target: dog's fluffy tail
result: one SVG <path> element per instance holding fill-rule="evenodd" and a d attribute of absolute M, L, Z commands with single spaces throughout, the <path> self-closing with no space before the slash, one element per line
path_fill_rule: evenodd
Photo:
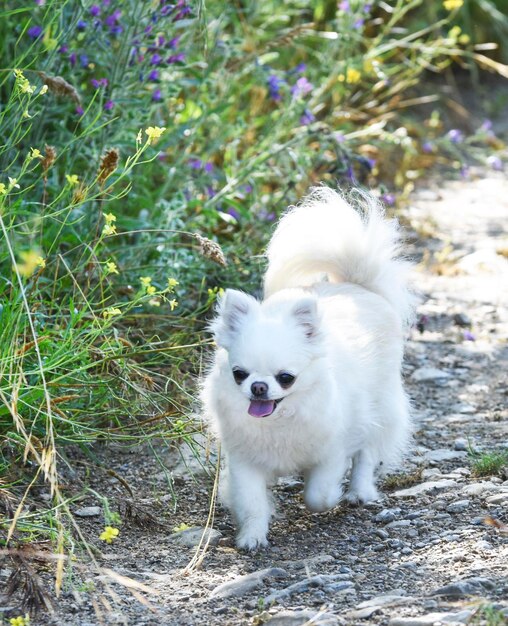
<path fill-rule="evenodd" d="M 327 187 L 312 188 L 310 195 L 299 205 L 290 208 L 280 221 L 270 242 L 267 252 L 269 262 L 264 285 L 266 297 L 286 288 L 309 286 L 325 280 L 335 283 L 351 283 L 359 285 L 384 297 L 398 313 L 403 324 L 410 323 L 414 306 L 414 298 L 407 286 L 407 275 L 411 264 L 399 257 L 400 236 L 397 221 L 385 219 L 383 207 L 377 199 L 370 194 L 357 190 L 350 195 L 353 200 L 357 199 L 358 211 L 354 208 L 338 193 Z"/>

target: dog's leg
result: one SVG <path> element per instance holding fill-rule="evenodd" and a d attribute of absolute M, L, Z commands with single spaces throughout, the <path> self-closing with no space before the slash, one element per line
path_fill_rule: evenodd
<path fill-rule="evenodd" d="M 336 458 L 332 458 L 317 465 L 312 468 L 305 473 L 305 479 L 304 500 L 307 508 L 313 512 L 323 512 L 332 508 L 337 505 L 343 495 L 342 480 L 347 469 L 347 463 Z"/>
<path fill-rule="evenodd" d="M 228 503 L 239 527 L 237 538 L 237 546 L 244 549 L 253 550 L 267 545 L 267 535 L 271 513 L 271 506 L 267 491 L 267 477 L 257 468 L 247 465 L 240 461 L 230 459 L 228 470 L 227 486 L 226 490 Z"/>
<path fill-rule="evenodd" d="M 353 458 L 353 462 L 349 487 L 345 497 L 349 502 L 356 503 L 360 502 L 365 503 L 379 499 L 379 495 L 375 485 L 374 473 L 378 464 L 373 454 L 367 449 L 363 449 L 355 454 Z"/>

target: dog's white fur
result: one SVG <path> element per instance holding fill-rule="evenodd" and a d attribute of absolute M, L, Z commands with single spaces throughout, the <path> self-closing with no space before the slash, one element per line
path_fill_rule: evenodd
<path fill-rule="evenodd" d="M 304 499 L 309 510 L 319 512 L 333 508 L 342 497 L 344 476 L 352 463 L 347 500 L 366 502 L 378 499 L 374 473 L 394 467 L 407 447 L 410 434 L 409 404 L 400 380 L 404 335 L 412 313 L 413 299 L 407 287 L 408 263 L 398 258 L 399 236 L 396 222 L 385 219 L 382 207 L 372 196 L 358 192 L 363 209 L 360 214 L 337 193 L 325 187 L 314 189 L 303 203 L 285 213 L 278 225 L 267 250 L 268 264 L 264 286 L 266 299 L 261 303 L 240 291 L 228 290 L 219 302 L 217 316 L 212 326 L 218 348 L 212 368 L 204 381 L 202 396 L 206 412 L 217 432 L 227 461 L 221 491 L 239 526 L 237 545 L 250 550 L 265 545 L 272 509 L 267 487 L 277 476 L 303 472 L 305 480 Z M 253 382 L 264 384 L 266 401 L 280 400 L 272 414 L 263 418 L 249 415 Z M 292 386 L 281 386 L 275 377 L 282 372 L 296 376 Z M 249 375 L 238 384 L 233 377 L 233 367 Z"/>

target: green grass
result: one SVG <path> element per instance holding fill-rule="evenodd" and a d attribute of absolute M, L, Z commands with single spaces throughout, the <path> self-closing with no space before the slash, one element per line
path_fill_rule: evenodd
<path fill-rule="evenodd" d="M 508 451 L 493 451 L 479 454 L 474 454 L 472 460 L 472 474 L 477 477 L 492 476 L 498 476 L 504 471 L 506 472 L 508 465 Z"/>

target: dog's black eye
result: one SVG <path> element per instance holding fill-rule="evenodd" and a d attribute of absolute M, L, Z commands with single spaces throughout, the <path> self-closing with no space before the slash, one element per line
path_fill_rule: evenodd
<path fill-rule="evenodd" d="M 241 384 L 243 381 L 247 379 L 249 375 L 246 371 L 239 369 L 234 369 L 233 371 L 233 375 L 234 379 L 237 384 Z"/>
<path fill-rule="evenodd" d="M 295 376 L 289 373 L 285 372 L 281 372 L 275 377 L 277 381 L 281 386 L 281 387 L 286 388 L 290 387 L 294 382 L 295 380 Z"/>

